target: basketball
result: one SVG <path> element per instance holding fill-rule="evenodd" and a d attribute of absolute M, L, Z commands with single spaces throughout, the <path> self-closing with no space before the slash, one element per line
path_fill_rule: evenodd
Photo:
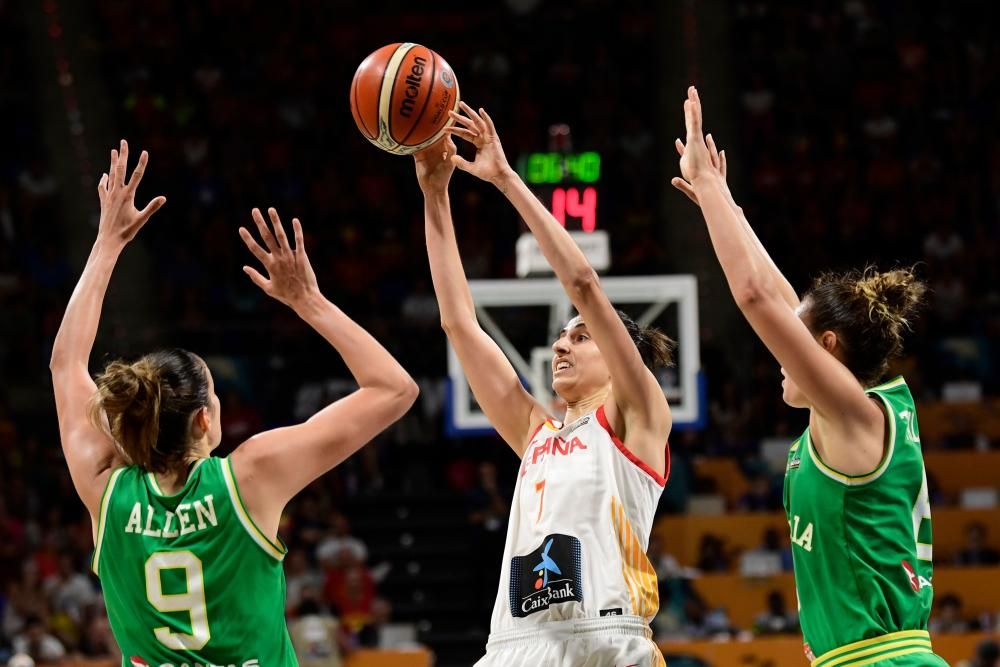
<path fill-rule="evenodd" d="M 451 67 L 439 54 L 424 46 L 412 43 L 394 43 L 378 49 L 362 61 L 354 76 L 350 93 L 351 111 L 358 129 L 366 139 L 383 150 L 397 155 L 407 155 L 420 151 L 437 141 L 452 122 L 448 115 L 448 110 L 457 110 L 459 101 L 459 89 L 457 80 Z"/>

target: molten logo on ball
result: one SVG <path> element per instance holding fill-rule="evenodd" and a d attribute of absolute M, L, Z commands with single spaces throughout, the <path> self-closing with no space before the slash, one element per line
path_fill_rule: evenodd
<path fill-rule="evenodd" d="M 408 75 L 405 79 L 406 86 L 399 113 L 402 116 L 408 118 L 411 116 L 415 106 L 415 99 L 418 95 L 426 61 L 423 57 L 418 56 L 414 58 L 414 62 Z"/>
<path fill-rule="evenodd" d="M 460 86 L 454 71 L 440 55 L 424 46 L 408 42 L 398 42 L 381 47 L 362 61 L 353 79 L 350 94 L 351 113 L 360 132 L 371 143 L 388 152 L 399 155 L 411 154 L 424 149 L 440 139 L 451 122 L 447 111 L 457 109 Z"/>

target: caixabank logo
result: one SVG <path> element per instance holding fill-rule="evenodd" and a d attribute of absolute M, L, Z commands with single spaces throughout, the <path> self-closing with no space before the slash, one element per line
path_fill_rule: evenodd
<path fill-rule="evenodd" d="M 553 604 L 572 601 L 583 602 L 582 577 L 582 554 L 580 541 L 574 537 L 561 534 L 547 535 L 540 547 L 529 554 L 512 558 L 510 572 L 510 607 L 513 617 L 523 617 L 547 609 Z"/>

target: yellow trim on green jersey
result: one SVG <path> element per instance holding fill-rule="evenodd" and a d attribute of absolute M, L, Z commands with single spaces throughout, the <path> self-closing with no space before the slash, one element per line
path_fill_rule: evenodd
<path fill-rule="evenodd" d="M 100 558 L 106 524 L 106 519 L 113 490 L 119 476 L 124 472 L 125 468 L 121 467 L 111 472 L 101 499 L 98 518 L 98 523 L 96 532 L 94 553 L 92 559 L 92 569 L 94 573 L 99 575 L 99 568 Z"/>
<path fill-rule="evenodd" d="M 147 478 L 149 483 L 154 493 L 160 496 L 164 496 L 165 495 L 159 486 L 154 472 L 147 472 Z"/>
<path fill-rule="evenodd" d="M 884 383 L 870 388 L 865 392 L 880 391 L 891 389 L 905 384 L 905 380 L 903 376 L 900 375 L 895 378 Z"/>
<path fill-rule="evenodd" d="M 155 473 L 151 472 L 146 473 L 147 480 L 153 491 L 158 496 L 168 498 L 174 497 L 180 495 L 190 482 L 193 477 L 193 473 L 208 459 L 199 457 L 191 466 L 187 480 L 180 490 L 173 494 L 167 494 L 163 492 L 157 481 Z"/>
<path fill-rule="evenodd" d="M 885 407 L 887 414 L 887 420 L 889 427 L 888 450 L 883 460 L 875 470 L 865 475 L 854 476 L 847 475 L 836 470 L 824 463 L 815 451 L 811 438 L 811 434 L 808 428 L 805 434 L 805 438 L 809 454 L 818 469 L 825 475 L 833 480 L 848 486 L 860 486 L 876 480 L 887 470 L 891 462 L 895 447 L 896 431 L 895 414 L 888 400 L 877 393 L 873 395 L 878 397 Z"/>
<path fill-rule="evenodd" d="M 221 459 L 221 467 L 228 491 L 237 516 L 249 535 L 265 552 L 280 562 L 288 551 L 278 537 L 278 545 L 273 542 L 259 529 L 246 509 L 239 492 L 231 466 L 230 459 L 226 458 Z"/>
<path fill-rule="evenodd" d="M 929 632 L 922 630 L 906 630 L 856 642 L 831 650 L 812 661 L 810 667 L 859 667 L 894 657 L 915 653 L 933 653 Z"/>

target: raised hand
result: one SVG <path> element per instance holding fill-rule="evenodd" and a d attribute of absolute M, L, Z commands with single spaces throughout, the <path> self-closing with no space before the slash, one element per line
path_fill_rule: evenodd
<path fill-rule="evenodd" d="M 680 163 L 681 176 L 690 184 L 700 177 L 708 175 L 718 174 L 717 168 L 713 166 L 710 152 L 702 132 L 702 110 L 699 96 L 695 87 L 691 86 L 688 90 L 688 98 L 684 103 L 685 121 L 687 133 L 687 139 L 682 147 Z"/>
<path fill-rule="evenodd" d="M 455 164 L 450 160 L 457 152 L 457 147 L 449 134 L 430 147 L 413 155 L 414 156 L 417 179 L 422 191 L 426 194 L 446 191 L 455 168 Z"/>
<path fill-rule="evenodd" d="M 478 113 L 465 103 L 460 101 L 460 106 L 465 116 L 450 110 L 449 114 L 456 123 L 445 131 L 461 138 L 473 144 L 477 150 L 475 159 L 471 162 L 457 155 L 450 156 L 451 162 L 460 169 L 499 186 L 499 178 L 511 174 L 512 170 L 506 158 L 496 131 L 495 125 L 487 112 L 481 108 Z"/>
<path fill-rule="evenodd" d="M 717 171 L 722 180 L 723 186 L 727 194 L 729 193 L 728 185 L 726 181 L 727 175 L 727 163 L 725 151 L 718 150 L 711 133 L 704 138 L 708 147 L 710 155 L 712 167 Z M 676 188 L 682 192 L 697 205 L 700 205 L 697 194 L 692 186 L 687 181 L 680 177 L 672 177 L 671 184 Z M 679 155 L 683 158 L 685 151 L 685 145 L 679 138 L 675 140 L 675 147 Z"/>
<path fill-rule="evenodd" d="M 125 179 L 128 156 L 128 143 L 121 139 L 120 149 L 112 149 L 109 171 L 102 175 L 98 185 L 101 213 L 98 233 L 99 237 L 120 245 L 124 245 L 133 239 L 137 233 L 153 214 L 167 201 L 163 196 L 154 197 L 141 211 L 135 207 L 135 192 L 144 174 L 148 159 L 148 154 L 145 150 L 141 152 L 137 165 L 127 183 Z"/>
<path fill-rule="evenodd" d="M 292 221 L 295 243 L 295 248 L 291 247 L 276 210 L 269 207 L 268 215 L 273 226 L 273 234 L 258 208 L 253 208 L 252 216 L 266 249 L 261 247 L 245 227 L 240 227 L 239 234 L 250 251 L 261 263 L 267 274 L 267 278 L 250 266 L 244 266 L 243 271 L 269 296 L 293 308 L 303 304 L 311 297 L 319 294 L 316 277 L 306 254 L 301 223 L 296 217 Z"/>

